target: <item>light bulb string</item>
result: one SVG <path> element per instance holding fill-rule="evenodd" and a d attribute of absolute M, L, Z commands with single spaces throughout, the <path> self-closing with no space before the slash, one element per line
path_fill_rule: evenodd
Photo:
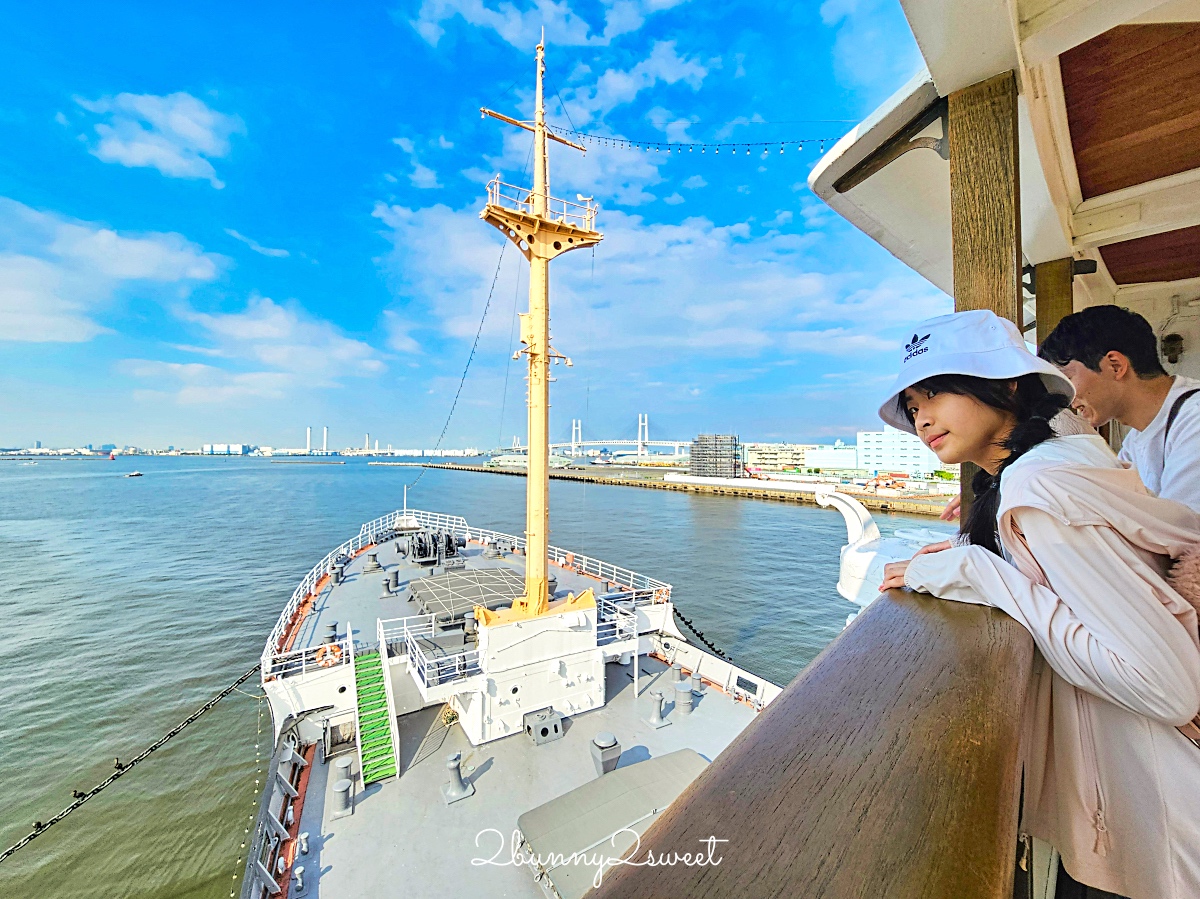
<path fill-rule="evenodd" d="M 803 138 L 769 141 L 692 142 L 648 141 L 593 134 L 547 124 L 547 129 L 563 137 L 568 137 L 596 146 L 680 154 L 699 150 L 702 154 L 711 148 L 717 155 L 723 148 L 732 154 L 743 149 L 748 156 L 754 148 L 766 152 L 777 147 L 782 154 L 791 146 L 802 152 L 806 146 L 816 146 L 822 154 L 827 144 L 836 143 L 836 138 Z"/>

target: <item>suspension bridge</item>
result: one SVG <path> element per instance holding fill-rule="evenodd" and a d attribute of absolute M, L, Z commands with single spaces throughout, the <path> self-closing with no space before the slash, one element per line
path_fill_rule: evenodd
<path fill-rule="evenodd" d="M 621 447 L 636 448 L 636 456 L 647 456 L 653 454 L 657 448 L 669 448 L 675 456 L 690 454 L 691 440 L 651 440 L 649 436 L 649 416 L 643 413 L 638 415 L 638 430 L 636 438 L 591 439 L 583 440 L 583 424 L 581 419 L 572 419 L 572 437 L 570 441 L 550 443 L 550 451 L 573 457 L 586 455 L 589 449 L 599 449 Z M 526 449 L 515 436 L 510 452 L 522 452 Z"/>

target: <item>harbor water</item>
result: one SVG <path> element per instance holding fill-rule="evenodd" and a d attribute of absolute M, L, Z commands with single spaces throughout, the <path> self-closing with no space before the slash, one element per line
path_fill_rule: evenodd
<path fill-rule="evenodd" d="M 420 469 L 365 465 L 281 464 L 250 458 L 138 458 L 0 463 L 0 606 L 4 612 L 0 646 L 6 704 L 0 731 L 0 842 L 5 848 L 112 772 L 115 760 L 134 756 L 257 661 L 265 637 L 301 576 L 331 548 L 356 533 L 360 524 L 401 506 L 404 485 L 415 481 Z M 804 506 L 556 481 L 551 483 L 552 542 L 671 582 L 677 607 L 737 662 L 781 685 L 787 683 L 840 631 L 853 608 L 833 590 L 846 529 L 838 512 Z M 270 753 L 270 723 L 253 678 L 200 721 L 0 867 L 0 897 L 226 897 L 240 886 L 242 845 L 257 807 L 256 756 Z M 472 524 L 517 534 L 523 530 L 524 479 L 429 469 L 409 493 L 411 507 L 462 515 Z M 950 528 L 925 518 L 875 515 L 885 536 L 899 527 Z M 373 622 L 353 622 L 355 629 L 373 633 Z M 145 477 L 124 478 L 136 467 Z"/>

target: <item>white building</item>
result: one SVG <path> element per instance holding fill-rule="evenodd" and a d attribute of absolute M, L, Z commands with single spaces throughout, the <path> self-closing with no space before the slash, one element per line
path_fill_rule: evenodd
<path fill-rule="evenodd" d="M 202 453 L 206 455 L 247 455 L 252 451 L 252 446 L 241 444 L 203 444 Z"/>
<path fill-rule="evenodd" d="M 874 473 L 906 473 L 910 475 L 927 475 L 937 471 L 958 471 L 958 465 L 946 465 L 914 435 L 887 426 L 883 431 L 858 432 L 857 438 L 859 462 L 861 468 Z"/>
<path fill-rule="evenodd" d="M 816 445 L 784 443 L 743 443 L 746 467 L 767 470 L 779 470 L 804 469 L 807 464 L 806 459 L 808 450 L 815 449 Z"/>
<path fill-rule="evenodd" d="M 859 462 L 857 447 L 845 445 L 843 441 L 837 440 L 833 446 L 823 445 L 809 447 L 805 454 L 805 468 L 810 469 L 833 470 L 854 470 L 862 467 Z"/>

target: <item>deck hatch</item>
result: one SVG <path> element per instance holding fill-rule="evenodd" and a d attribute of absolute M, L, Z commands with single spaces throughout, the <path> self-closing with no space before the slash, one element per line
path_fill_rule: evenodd
<path fill-rule="evenodd" d="M 510 607 L 514 599 L 524 594 L 524 578 L 511 568 L 490 568 L 459 570 L 419 579 L 412 584 L 412 596 L 424 614 L 434 614 L 441 623 L 459 621 L 478 604 L 490 610 Z"/>

